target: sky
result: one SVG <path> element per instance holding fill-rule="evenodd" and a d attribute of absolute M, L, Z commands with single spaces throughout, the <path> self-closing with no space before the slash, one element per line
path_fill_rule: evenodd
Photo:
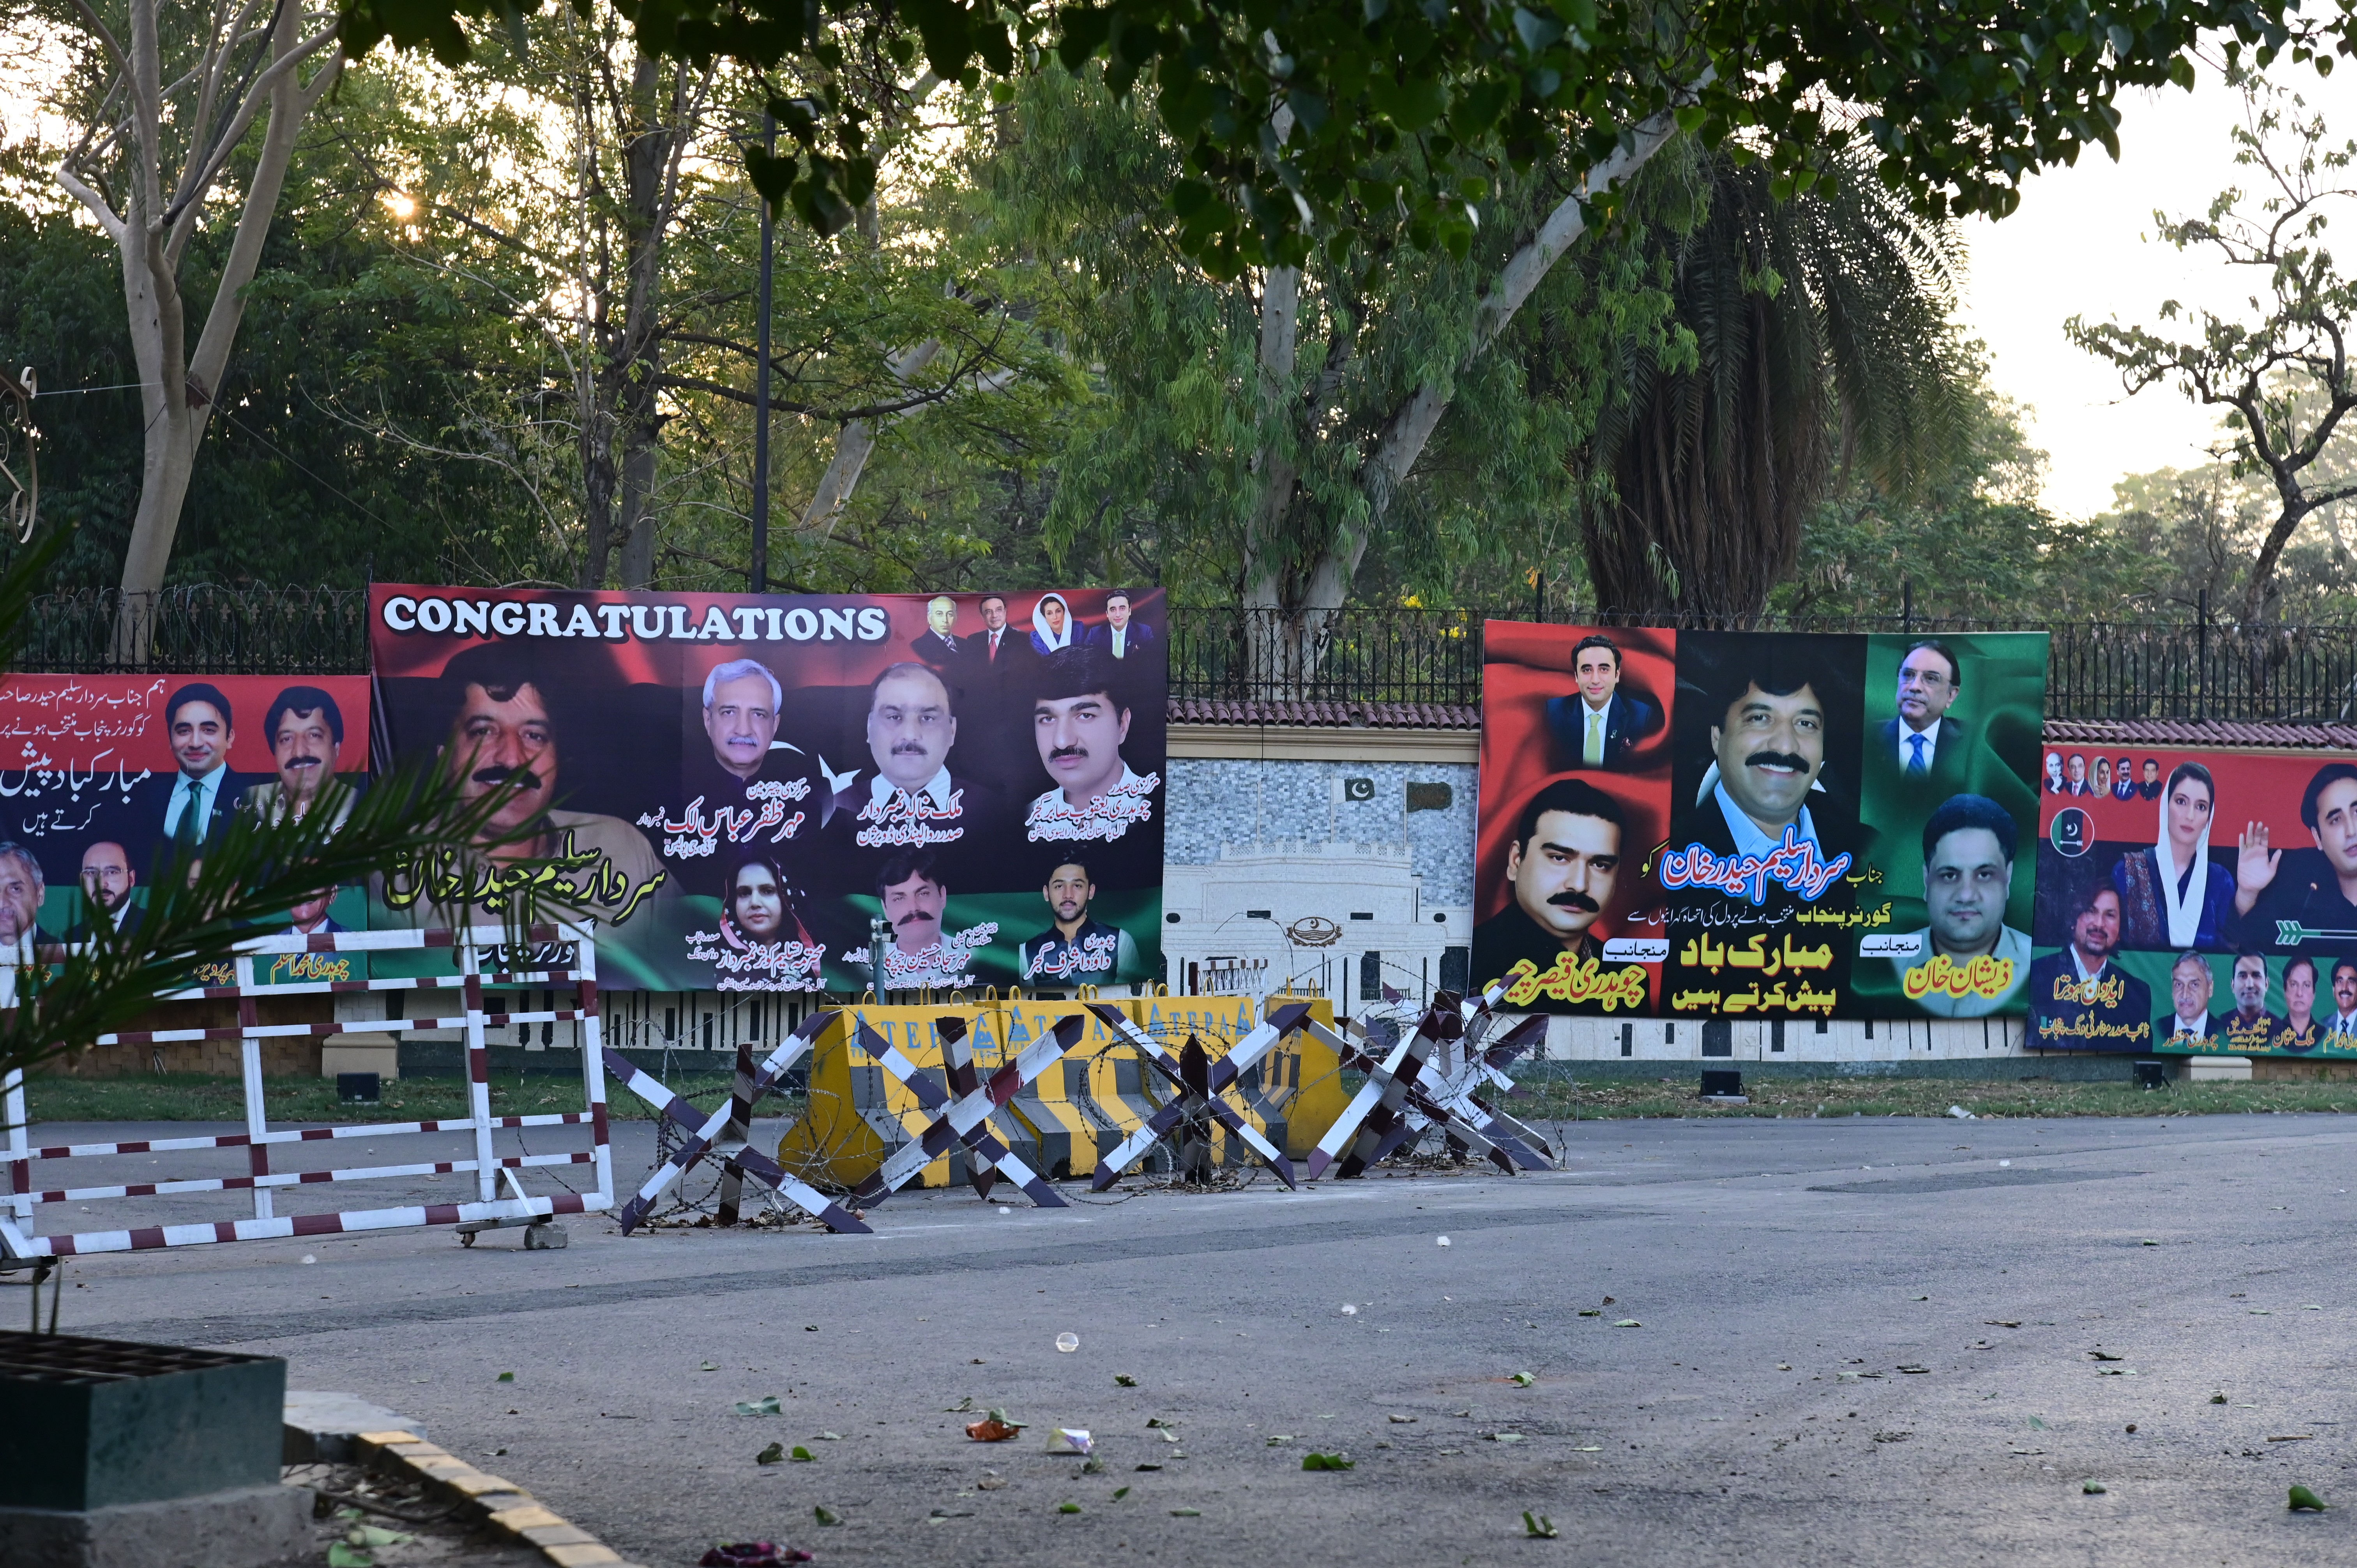
<path fill-rule="evenodd" d="M 2111 507 L 2114 483 L 2125 475 L 2204 464 L 2218 428 L 2216 412 L 2193 403 L 2174 388 L 2156 386 L 2129 400 L 2111 366 L 2069 343 L 2062 324 L 2072 316 L 2155 326 L 2164 299 L 2231 310 L 2248 299 L 2251 285 L 2200 252 L 2180 252 L 2155 237 L 2154 209 L 2182 216 L 2204 211 L 2217 191 L 2246 183 L 2252 172 L 2234 166 L 2229 132 L 2244 113 L 2241 95 L 2207 74 L 2193 91 L 2136 92 L 2123 101 L 2118 164 L 2096 148 L 2073 166 L 2054 168 L 2025 181 L 2019 209 L 2002 220 L 1970 220 L 1964 227 L 1970 260 L 1960 318 L 1989 348 L 1993 385 L 2029 410 L 2031 442 L 2050 455 L 2043 499 L 2057 513 L 2081 518 Z M 2308 69 L 2284 65 L 2274 79 L 2300 94 L 2340 138 L 2357 134 L 2357 69 L 2321 81 Z"/>

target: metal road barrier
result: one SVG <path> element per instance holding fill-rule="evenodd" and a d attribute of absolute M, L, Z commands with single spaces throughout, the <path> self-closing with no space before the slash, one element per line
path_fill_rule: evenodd
<path fill-rule="evenodd" d="M 475 1230 L 545 1221 L 553 1216 L 609 1209 L 614 1192 L 593 936 L 582 927 L 537 926 L 521 933 L 495 926 L 438 930 L 353 932 L 262 938 L 239 945 L 231 983 L 165 993 L 158 1001 L 231 999 L 238 1002 L 240 1023 L 233 1026 L 128 1032 L 99 1037 L 100 1046 L 235 1039 L 242 1047 L 244 1133 L 44 1146 L 29 1144 L 24 1075 L 11 1072 L 0 1088 L 8 1143 L 0 1159 L 9 1176 L 0 1201 L 0 1251 L 15 1260 L 442 1225 Z M 464 1030 L 470 1105 L 465 1118 L 272 1129 L 264 1101 L 262 1055 L 264 1041 L 355 1033 L 398 1035 L 454 1028 Z M 496 1117 L 490 1113 L 486 1029 L 508 1025 L 576 1021 L 581 1036 L 584 1108 L 579 1112 Z M 102 1230 L 41 1231 L 42 1207 L 250 1191 L 253 1218 Z M 36 1166 L 60 1162 L 235 1148 L 247 1151 L 245 1175 L 36 1188 Z M 437 1016 L 267 1025 L 257 1022 L 256 999 L 294 995 L 457 991 L 463 1010 Z M 254 961 L 282 954 L 357 953 L 448 950 L 455 961 L 455 974 L 257 985 Z M 472 1133 L 473 1158 L 274 1171 L 274 1147 L 426 1133 Z M 471 1176 L 474 1200 L 276 1214 L 278 1190 L 350 1182 Z M 485 1012 L 485 956 L 544 965 L 533 970 L 493 967 L 493 985 L 575 989 L 576 1006 L 523 1012 Z M 592 1146 L 562 1153 L 498 1155 L 494 1131 L 585 1126 Z M 595 1190 L 533 1197 L 524 1193 L 518 1173 L 532 1168 L 592 1166 Z"/>

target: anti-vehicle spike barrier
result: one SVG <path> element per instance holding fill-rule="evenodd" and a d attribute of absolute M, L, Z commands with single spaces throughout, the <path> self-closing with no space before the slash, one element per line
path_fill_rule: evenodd
<path fill-rule="evenodd" d="M 233 961 L 234 983 L 166 993 L 157 1000 L 231 999 L 239 1004 L 235 1026 L 126 1032 L 99 1036 L 98 1046 L 233 1040 L 241 1044 L 246 1130 L 243 1133 L 35 1147 L 29 1143 L 25 1080 L 19 1070 L 0 1080 L 0 1110 L 6 1122 L 6 1192 L 0 1195 L 0 1253 L 16 1260 L 443 1225 L 475 1230 L 546 1222 L 554 1216 L 610 1209 L 614 1189 L 593 933 L 567 923 L 519 929 L 500 926 L 405 931 L 340 932 L 259 938 L 239 944 Z M 468 1114 L 461 1118 L 273 1130 L 264 1101 L 261 1050 L 265 1040 L 318 1038 L 340 1033 L 408 1034 L 463 1029 L 468 1060 Z M 490 1110 L 487 1029 L 507 1024 L 576 1022 L 582 1041 L 583 1111 L 494 1118 Z M 253 1218 L 99 1230 L 43 1232 L 36 1221 L 41 1205 L 242 1191 L 252 1193 Z M 34 1166 L 49 1162 L 225 1149 L 245 1149 L 249 1169 L 244 1176 L 36 1188 Z M 450 1015 L 274 1025 L 258 1023 L 256 1002 L 265 996 L 453 991 L 462 992 L 464 1011 Z M 272 1169 L 274 1146 L 415 1134 L 471 1133 L 473 1158 L 291 1171 Z M 455 975 L 256 985 L 255 959 L 295 954 L 421 952 L 448 950 L 457 964 Z M 279 1189 L 376 1179 L 426 1178 L 472 1175 L 475 1200 L 278 1215 L 274 1196 Z M 529 954 L 555 945 L 557 961 L 528 972 L 493 969 L 492 983 L 575 988 L 575 1007 L 492 1014 L 484 1009 L 484 955 L 512 954 L 521 941 Z M 592 1146 L 566 1153 L 498 1155 L 493 1147 L 496 1130 L 587 1127 Z M 523 1196 L 517 1171 L 567 1165 L 591 1166 L 593 1191 Z M 570 968 L 560 962 L 565 946 L 575 953 Z"/>

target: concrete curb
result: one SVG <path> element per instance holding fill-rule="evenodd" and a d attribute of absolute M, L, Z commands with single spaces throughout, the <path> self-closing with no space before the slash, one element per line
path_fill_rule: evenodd
<path fill-rule="evenodd" d="M 495 1530 L 535 1550 L 553 1568 L 638 1568 L 588 1533 L 565 1520 L 511 1482 L 479 1470 L 443 1449 L 404 1430 L 359 1434 L 354 1440 L 357 1460 L 367 1466 L 404 1471 L 476 1515 Z"/>

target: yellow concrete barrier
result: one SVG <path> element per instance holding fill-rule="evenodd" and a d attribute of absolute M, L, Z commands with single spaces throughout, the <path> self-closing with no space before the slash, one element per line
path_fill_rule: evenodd
<path fill-rule="evenodd" d="M 778 1158 L 783 1167 L 821 1187 L 847 1190 L 874 1171 L 892 1150 L 920 1135 L 931 1116 L 915 1094 L 856 1044 L 854 1026 L 863 1022 L 945 1091 L 948 1082 L 934 1023 L 951 1015 L 966 1022 L 978 1072 L 985 1078 L 1074 1013 L 1087 1016 L 1087 1030 L 1075 1048 L 993 1117 L 993 1129 L 1022 1159 L 1050 1179 L 1080 1179 L 1168 1100 L 1168 1087 L 1131 1045 L 1085 1011 L 1086 1002 L 1016 996 L 947 1006 L 854 1005 L 813 1044 L 807 1109 L 779 1143 Z M 1234 1097 L 1259 1132 L 1297 1158 L 1306 1156 L 1348 1101 L 1334 1053 L 1305 1033 L 1295 1033 L 1242 1078 Z M 1216 1059 L 1252 1031 L 1261 1012 L 1248 996 L 1158 996 L 1107 999 L 1176 1055 L 1191 1033 Z M 962 1150 L 931 1162 L 912 1185 L 936 1188 L 966 1178 Z M 1244 1161 L 1244 1151 L 1215 1128 L 1214 1158 L 1222 1165 Z M 1321 1000 L 1313 1008 L 1318 1021 L 1332 1024 L 1331 1004 Z"/>

